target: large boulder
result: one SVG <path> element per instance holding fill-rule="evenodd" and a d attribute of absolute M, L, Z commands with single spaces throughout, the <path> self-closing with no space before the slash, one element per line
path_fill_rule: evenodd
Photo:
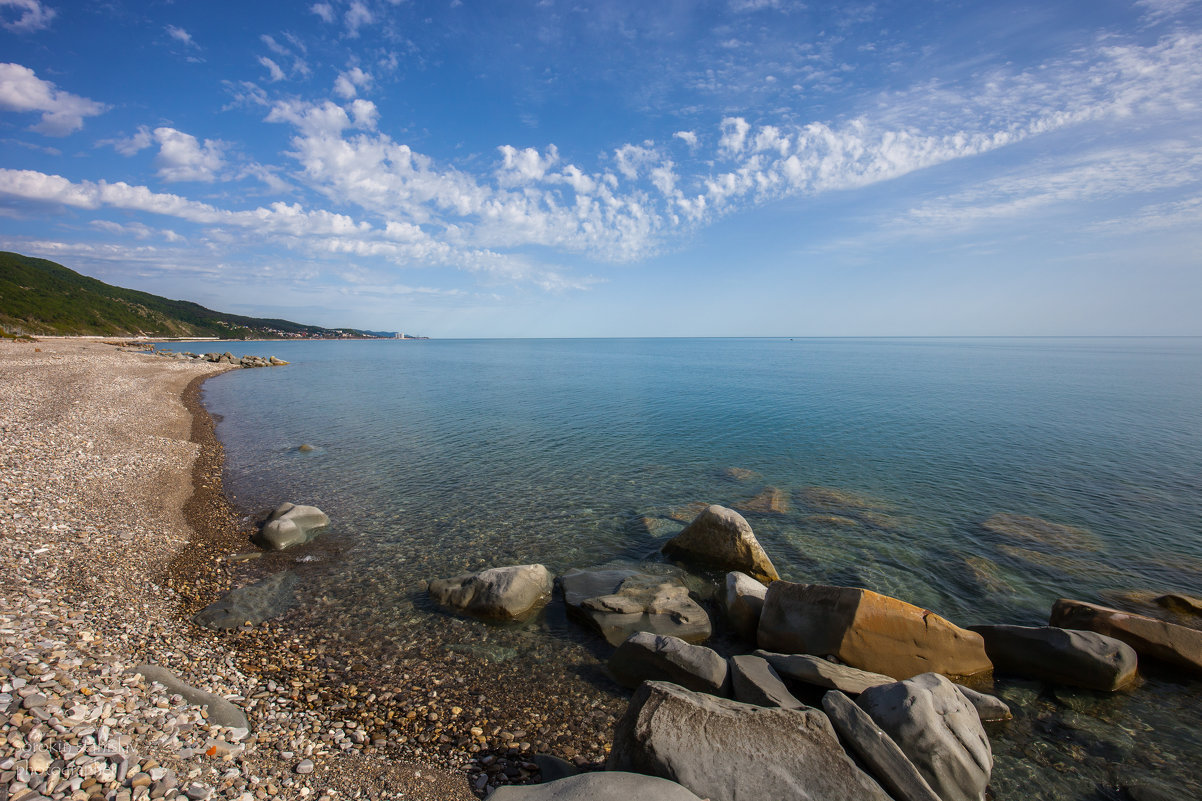
<path fill-rule="evenodd" d="M 217 601 L 201 610 L 193 617 L 193 621 L 199 625 L 214 629 L 235 629 L 247 625 L 257 626 L 266 620 L 278 617 L 295 603 L 295 586 L 298 580 L 295 574 L 290 571 L 281 571 L 250 585 L 234 589 Z"/>
<path fill-rule="evenodd" d="M 645 773 L 678 782 L 699 796 L 716 801 L 737 801 L 749 799 L 794 799 L 798 801 L 889 801 L 886 793 L 845 754 L 826 716 L 818 710 L 793 710 L 755 706 L 696 693 L 666 682 L 646 682 L 635 692 L 626 712 L 617 724 L 608 768 Z"/>
<path fill-rule="evenodd" d="M 993 765 L 991 746 L 975 709 L 951 681 L 937 673 L 926 673 L 901 682 L 870 688 L 859 696 L 857 703 L 901 749 L 942 801 L 983 801 Z"/>
<path fill-rule="evenodd" d="M 767 586 L 742 572 L 733 571 L 726 574 L 725 604 L 728 620 L 738 635 L 754 643 Z"/>
<path fill-rule="evenodd" d="M 805 654 L 779 654 L 759 649 L 752 654 L 767 660 L 781 677 L 831 690 L 837 690 L 852 695 L 857 695 L 870 687 L 892 683 L 897 680 L 892 677 L 831 662 L 825 659 Z"/>
<path fill-rule="evenodd" d="M 440 604 L 478 618 L 503 621 L 525 620 L 545 605 L 552 591 L 552 576 L 543 564 L 527 565 L 499 567 L 430 582 L 429 595 Z"/>
<path fill-rule="evenodd" d="M 329 517 L 315 506 L 297 505 L 286 502 L 275 509 L 267 519 L 257 537 L 257 543 L 262 546 L 276 550 L 282 550 L 295 545 L 304 543 L 314 538 L 320 530 L 329 524 Z"/>
<path fill-rule="evenodd" d="M 620 771 L 606 771 L 586 773 L 536 785 L 501 787 L 488 797 L 494 801 L 702 801 L 694 793 L 678 784 L 661 778 Z"/>
<path fill-rule="evenodd" d="M 565 604 L 569 613 L 596 628 L 612 646 L 620 645 L 630 634 L 640 631 L 671 635 L 690 643 L 698 643 L 708 639 L 712 631 L 709 616 L 701 606 L 691 599 L 678 571 L 661 573 L 618 567 L 603 567 L 586 569 L 573 569 L 558 578 L 564 596 Z"/>
<path fill-rule="evenodd" d="M 1049 623 L 1053 626 L 1092 631 L 1120 640 L 1133 648 L 1137 653 L 1195 673 L 1202 672 L 1202 631 L 1155 619 L 1093 604 L 1065 599 L 1055 602 Z"/>
<path fill-rule="evenodd" d="M 643 682 L 649 680 L 668 681 L 695 691 L 717 695 L 727 695 L 729 688 L 729 672 L 727 660 L 711 649 L 700 645 L 692 645 L 676 637 L 645 632 L 637 632 L 626 639 L 610 657 L 608 664 L 611 673 L 620 684 L 635 689 Z"/>
<path fill-rule="evenodd" d="M 1050 626 L 1042 627 L 1029 627 L 1010 625 L 984 625 L 969 627 L 984 637 L 986 652 L 998 670 L 1060 684 L 1078 686 L 1101 691 L 1114 691 L 1127 685 L 1136 677 L 1138 657 L 1134 649 L 1117 639 L 1092 631 L 1081 631 Z"/>
<path fill-rule="evenodd" d="M 788 709 L 802 709 L 807 706 L 791 694 L 779 676 L 768 662 L 760 657 L 748 655 L 736 655 L 730 659 L 730 671 L 733 696 L 739 702 L 766 707 L 778 707 Z"/>
<path fill-rule="evenodd" d="M 930 671 L 964 677 L 992 670 L 980 635 L 959 627 L 925 609 L 865 589 L 784 582 L 769 584 L 758 631 L 759 648 L 773 652 L 831 656 L 850 666 L 902 679 Z"/>
<path fill-rule="evenodd" d="M 777 571 L 756 538 L 749 523 L 735 510 L 712 504 L 703 511 L 679 534 L 663 546 L 663 552 L 670 557 L 727 570 L 741 571 L 760 581 L 771 582 L 779 578 Z"/>

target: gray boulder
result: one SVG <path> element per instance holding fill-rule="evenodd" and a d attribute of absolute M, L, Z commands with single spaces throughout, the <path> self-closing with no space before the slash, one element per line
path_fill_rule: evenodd
<path fill-rule="evenodd" d="M 818 657 L 802 654 L 782 654 L 761 650 L 755 650 L 752 654 L 768 661 L 779 675 L 788 679 L 824 688 L 837 690 L 852 695 L 857 695 L 871 687 L 892 683 L 896 680 L 888 676 L 834 663 Z"/>
<path fill-rule="evenodd" d="M 1130 646 L 1139 654 L 1196 673 L 1202 672 L 1202 631 L 1141 615 L 1088 603 L 1060 598 L 1054 605 L 1049 623 L 1053 626 L 1092 631 L 1120 640 Z"/>
<path fill-rule="evenodd" d="M 734 698 L 740 702 L 765 707 L 777 707 L 787 709 L 805 709 L 805 705 L 791 694 L 779 676 L 765 659 L 749 655 L 738 655 L 731 658 L 730 663 L 731 684 Z"/>
<path fill-rule="evenodd" d="M 620 644 L 608 661 L 609 668 L 617 682 L 634 689 L 647 680 L 668 681 L 698 692 L 724 696 L 729 694 L 728 661 L 711 649 L 700 645 L 691 645 L 676 637 L 637 631 Z"/>
<path fill-rule="evenodd" d="M 498 567 L 445 579 L 431 581 L 428 588 L 430 596 L 439 604 L 478 618 L 503 621 L 526 620 L 545 605 L 552 591 L 552 576 L 543 564 L 527 565 Z"/>
<path fill-rule="evenodd" d="M 299 505 L 286 502 L 275 509 L 267 519 L 257 537 L 256 542 L 263 547 L 279 550 L 307 542 L 315 537 L 320 530 L 329 524 L 329 517 L 315 506 Z"/>
<path fill-rule="evenodd" d="M 973 706 L 982 722 L 998 722 L 1012 719 L 1012 714 L 1008 705 L 995 696 L 977 691 L 963 685 L 957 684 L 956 687 L 969 703 Z"/>
<path fill-rule="evenodd" d="M 771 582 L 779 578 L 777 571 L 755 536 L 750 525 L 737 511 L 717 505 L 711 505 L 704 510 L 679 534 L 662 547 L 663 552 L 673 558 L 728 570 L 741 571 L 760 581 Z"/>
<path fill-rule="evenodd" d="M 244 712 L 231 702 L 220 696 L 199 689 L 185 683 L 169 670 L 160 666 L 143 664 L 133 668 L 130 673 L 141 674 L 147 682 L 157 682 L 167 689 L 169 693 L 181 695 L 190 704 L 206 707 L 208 720 L 211 724 L 231 728 L 249 729 L 249 724 Z"/>
<path fill-rule="evenodd" d="M 755 642 L 757 630 L 767 588 L 764 584 L 742 572 L 732 571 L 726 575 L 725 605 L 728 619 L 731 625 L 740 636 L 749 641 Z"/>
<path fill-rule="evenodd" d="M 977 712 L 953 683 L 940 674 L 928 673 L 897 683 L 870 688 L 860 695 L 857 703 L 902 750 L 942 801 L 983 801 L 993 764 L 991 747 Z"/>
<path fill-rule="evenodd" d="M 1031 627 L 1008 625 L 986 625 L 969 627 L 984 638 L 986 651 L 997 669 L 1046 681 L 1102 691 L 1113 691 L 1124 687 L 1133 680 L 1137 672 L 1138 656 L 1134 649 L 1118 639 L 1090 631 L 1080 631 L 1049 626 Z"/>
<path fill-rule="evenodd" d="M 610 567 L 571 570 L 558 578 L 568 613 L 596 628 L 611 645 L 618 646 L 632 633 L 644 631 L 677 637 L 689 643 L 698 643 L 708 639 L 712 631 L 708 614 L 691 598 L 678 570 L 670 568 L 658 573 L 650 566 L 641 569 Z"/>
<path fill-rule="evenodd" d="M 796 710 L 760 707 L 696 693 L 666 682 L 646 682 L 635 693 L 625 713 L 617 725 L 608 767 L 612 770 L 627 770 L 671 779 L 710 801 L 735 801 L 750 799 L 794 799 L 800 801 L 889 801 L 886 793 L 845 754 L 826 716 L 818 710 Z"/>
<path fill-rule="evenodd" d="M 868 769 L 871 774 L 896 801 L 941 801 L 930 786 L 894 741 L 868 715 L 839 690 L 830 690 L 823 696 L 822 705 L 840 738 Z"/>
<path fill-rule="evenodd" d="M 676 783 L 660 778 L 633 773 L 617 771 L 587 773 L 537 785 L 501 787 L 488 797 L 497 801 L 702 801 L 694 793 Z"/>
<path fill-rule="evenodd" d="M 289 609 L 295 602 L 295 586 L 298 578 L 290 571 L 281 571 L 250 585 L 232 590 L 216 602 L 203 609 L 193 617 L 193 621 L 199 625 L 214 629 L 236 629 L 248 624 L 256 626 L 269 619 L 277 617 Z"/>

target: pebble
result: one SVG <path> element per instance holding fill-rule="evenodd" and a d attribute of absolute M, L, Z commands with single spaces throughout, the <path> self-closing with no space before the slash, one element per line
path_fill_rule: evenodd
<path fill-rule="evenodd" d="M 301 774 L 309 774 L 313 773 L 315 766 L 313 761 L 309 759 L 305 759 L 298 763 L 295 769 L 296 773 Z"/>

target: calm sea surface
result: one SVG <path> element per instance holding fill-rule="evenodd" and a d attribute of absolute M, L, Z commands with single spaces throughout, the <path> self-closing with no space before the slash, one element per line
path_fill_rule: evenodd
<path fill-rule="evenodd" d="M 1202 593 L 1202 340 L 1198 339 L 623 339 L 611 340 L 407 341 L 248 343 L 244 352 L 287 358 L 289 368 L 234 371 L 206 382 L 203 396 L 227 450 L 226 489 L 249 514 L 288 500 L 320 506 L 334 522 L 317 541 L 272 559 L 307 574 L 302 606 L 321 602 L 325 623 L 404 643 L 442 617 L 420 592 L 420 581 L 493 565 L 542 562 L 555 572 L 613 561 L 647 559 L 695 513 L 695 503 L 745 504 L 773 487 L 777 510 L 744 513 L 785 579 L 867 587 L 925 606 L 962 625 L 989 622 L 1041 625 L 1059 596 L 1119 603 L 1132 591 Z M 1002 680 L 997 690 L 1021 709 L 1015 721 L 993 732 L 998 798 L 1097 798 L 1101 787 L 1141 781 L 1202 793 L 1202 685 L 1153 673 L 1136 692 L 1105 696 Z M 481 658 L 520 660 L 528 649 L 553 660 L 558 643 L 585 636 L 553 610 L 519 631 L 495 630 Z M 992 533 L 981 523 L 1000 513 L 1027 515 L 1083 529 L 1071 548 Z"/>

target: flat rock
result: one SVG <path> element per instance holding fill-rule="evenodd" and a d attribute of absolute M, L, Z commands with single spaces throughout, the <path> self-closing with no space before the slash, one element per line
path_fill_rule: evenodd
<path fill-rule="evenodd" d="M 753 652 L 753 655 L 763 658 L 770 663 L 778 675 L 788 679 L 832 690 L 837 690 L 850 695 L 857 695 L 871 687 L 892 683 L 897 680 L 892 677 L 839 664 L 811 655 L 774 653 L 760 649 Z"/>
<path fill-rule="evenodd" d="M 499 787 L 488 797 L 497 801 L 702 801 L 695 794 L 679 784 L 662 778 L 621 771 L 603 771 L 586 773 L 536 785 Z"/>
<path fill-rule="evenodd" d="M 733 571 L 726 574 L 725 605 L 728 620 L 738 635 L 754 643 L 767 586 L 742 572 Z"/>
<path fill-rule="evenodd" d="M 777 571 L 756 538 L 750 525 L 738 512 L 718 505 L 711 505 L 703 511 L 679 534 L 663 546 L 663 552 L 670 557 L 727 570 L 741 571 L 760 581 L 771 582 L 779 578 Z"/>
<path fill-rule="evenodd" d="M 1202 672 L 1202 631 L 1144 616 L 1079 601 L 1060 599 L 1054 605 L 1050 620 L 1050 625 L 1073 629 L 1093 631 L 1124 642 L 1139 654 L 1196 673 Z"/>
<path fill-rule="evenodd" d="M 735 701 L 765 707 L 777 707 L 787 709 L 803 709 L 807 706 L 791 694 L 777 673 L 765 659 L 750 655 L 736 655 L 730 659 L 730 671 L 732 691 Z"/>
<path fill-rule="evenodd" d="M 965 677 L 992 670 L 980 635 L 959 627 L 929 611 L 897 599 L 859 588 L 777 582 L 768 586 L 757 635 L 760 648 L 772 652 L 832 656 L 853 667 L 902 679 L 929 672 Z"/>
<path fill-rule="evenodd" d="M 611 655 L 608 665 L 611 673 L 619 683 L 634 689 L 647 680 L 668 681 L 694 691 L 724 696 L 729 694 L 728 661 L 711 649 L 700 645 L 692 645 L 676 637 L 645 632 L 636 632 L 628 637 Z"/>
<path fill-rule="evenodd" d="M 839 690 L 830 690 L 823 696 L 822 705 L 839 737 L 867 768 L 869 772 L 896 801 L 941 801 L 937 795 L 897 744 L 861 709 Z"/>
<path fill-rule="evenodd" d="M 220 599 L 199 612 L 193 617 L 193 621 L 199 625 L 214 629 L 236 629 L 248 624 L 254 626 L 281 615 L 295 604 L 295 586 L 298 578 L 290 571 L 283 571 L 267 577 L 253 584 L 232 590 Z"/>
<path fill-rule="evenodd" d="M 712 631 L 708 615 L 702 607 L 692 600 L 678 570 L 672 569 L 654 573 L 650 565 L 643 568 L 606 567 L 571 570 L 558 578 L 568 612 L 597 629 L 611 645 L 618 646 L 632 633 L 643 631 L 673 636 L 690 643 L 698 643 L 708 639 Z"/>
<path fill-rule="evenodd" d="M 514 621 L 527 619 L 544 606 L 550 597 L 552 589 L 552 576 L 543 564 L 498 567 L 430 582 L 428 589 L 430 596 L 438 603 L 468 615 L 489 620 Z"/>
<path fill-rule="evenodd" d="M 1084 631 L 1055 627 L 1028 627 L 1008 625 L 985 625 L 969 627 L 984 637 L 986 651 L 996 669 L 1059 684 L 1064 684 L 1102 691 L 1114 691 L 1127 685 L 1135 678 L 1139 657 L 1134 649 L 1118 639 L 1091 631 Z"/>
<path fill-rule="evenodd" d="M 867 689 L 856 702 L 901 749 L 942 801 L 983 801 L 993 764 L 991 747 L 977 712 L 952 681 L 936 673 L 926 673 L 901 682 Z"/>
<path fill-rule="evenodd" d="M 842 749 L 827 717 L 820 711 L 760 707 L 696 693 L 666 682 L 646 682 L 635 693 L 625 713 L 617 724 L 608 767 L 612 770 L 628 770 L 674 780 L 699 796 L 714 801 L 737 801 L 751 799 L 796 799 L 800 801 L 888 801 L 888 797 L 876 782 L 857 767 Z"/>
<path fill-rule="evenodd" d="M 206 707 L 208 712 L 208 719 L 210 723 L 229 728 L 249 728 L 249 723 L 243 711 L 231 702 L 217 695 L 196 688 L 183 682 L 169 670 L 163 667 L 143 664 L 134 668 L 129 672 L 142 675 L 146 681 L 159 683 L 172 693 L 179 694 L 191 704 Z"/>
<path fill-rule="evenodd" d="M 280 550 L 307 542 L 315 537 L 320 530 L 329 524 L 329 518 L 321 510 L 314 506 L 297 505 L 285 502 L 273 511 L 255 538 L 257 544 L 263 547 Z"/>

